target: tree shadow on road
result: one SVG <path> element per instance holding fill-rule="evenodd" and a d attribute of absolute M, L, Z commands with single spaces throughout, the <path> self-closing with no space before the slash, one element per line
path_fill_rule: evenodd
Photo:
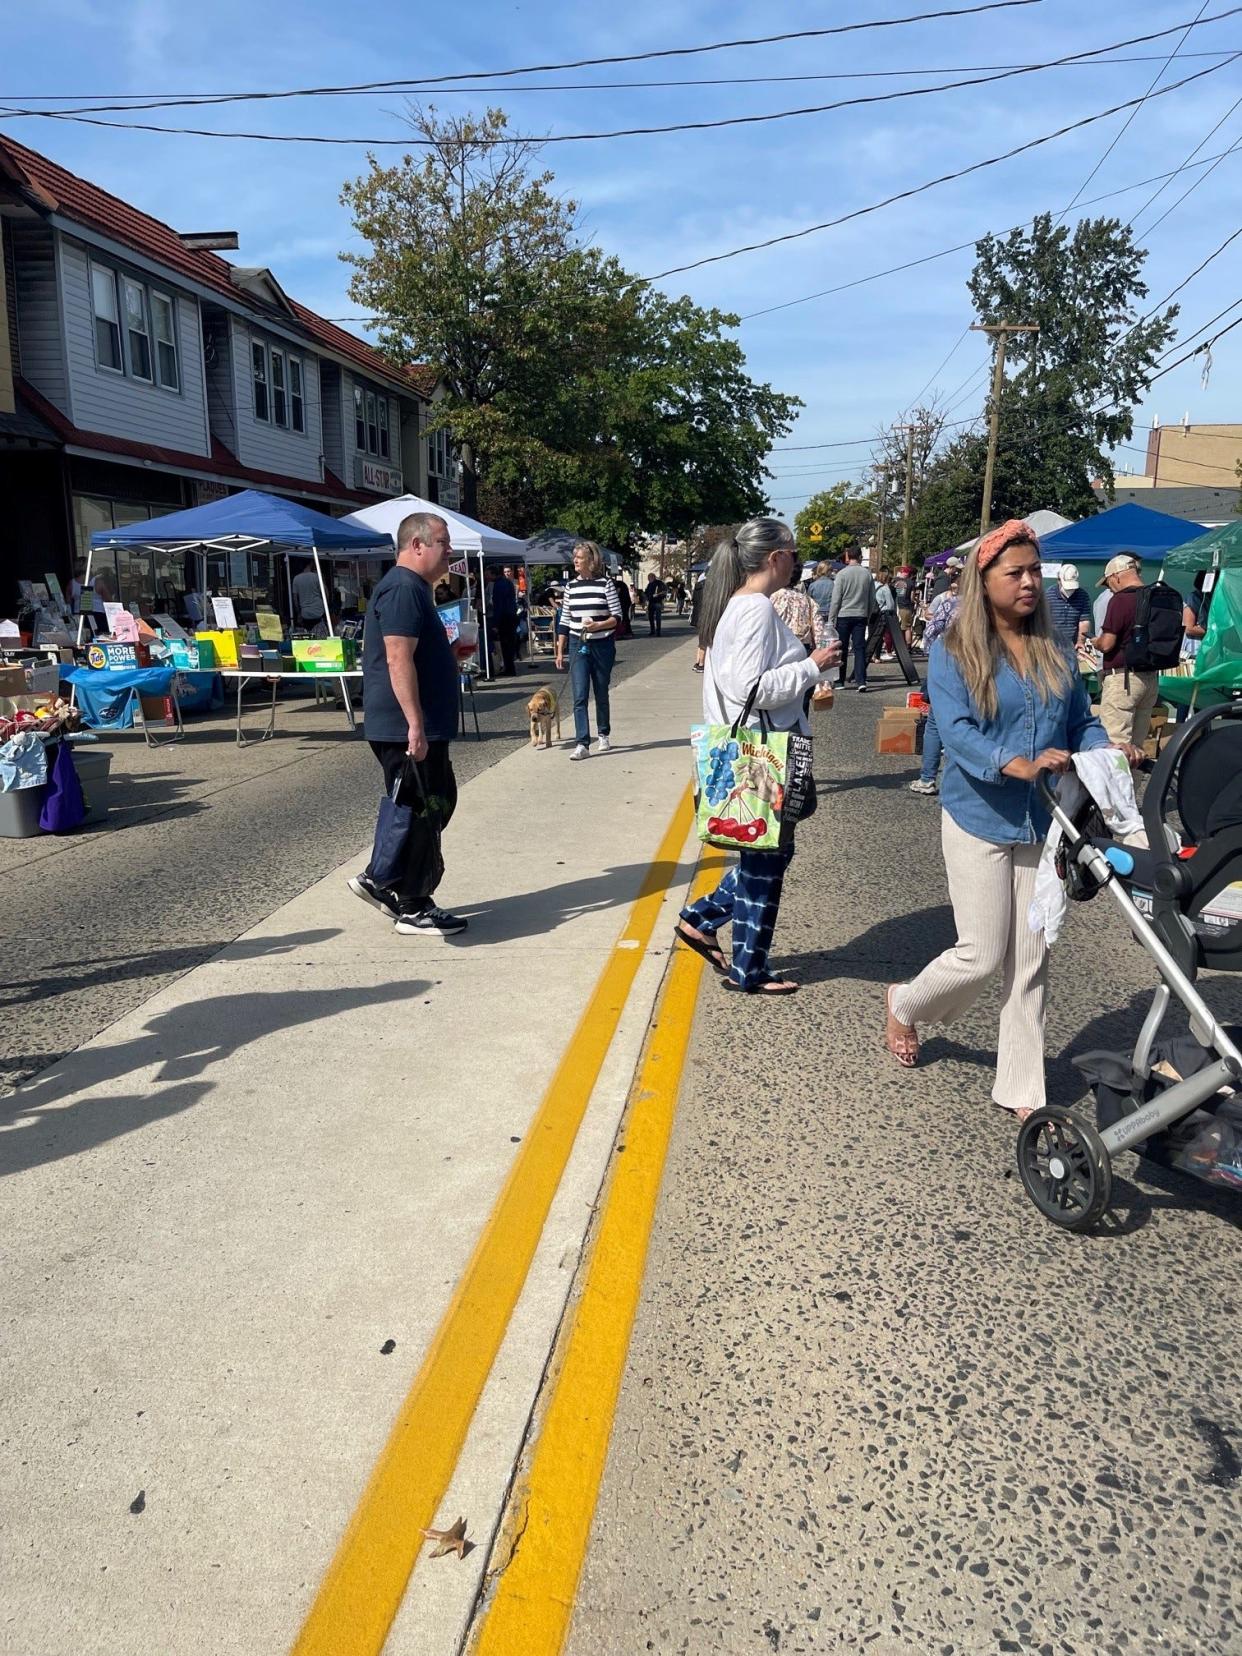
<path fill-rule="evenodd" d="M 0 994 L 0 1010 L 41 1002 L 53 995 L 85 990 L 102 983 L 118 983 L 140 979 L 153 979 L 189 971 L 227 950 L 231 961 L 238 961 L 284 954 L 330 940 L 340 932 L 335 926 L 279 936 L 233 941 L 227 937 L 148 951 L 50 962 L 36 977 L 10 977 L 5 984 L 6 993 Z"/>
<path fill-rule="evenodd" d="M 362 988 L 301 989 L 221 995 L 179 1005 L 152 1018 L 141 1034 L 109 1046 L 105 1041 L 70 1056 L 0 1101 L 0 1122 L 8 1123 L 0 1133 L 0 1177 L 82 1153 L 194 1105 L 216 1088 L 206 1073 L 244 1047 L 280 1031 L 294 1029 L 361 1008 L 408 1001 L 427 993 L 427 980 L 410 980 Z M 99 1089 L 152 1067 L 156 1071 L 124 1096 Z M 310 1056 L 310 1036 L 301 1057 Z M 286 1053 L 289 1065 L 298 1060 Z"/>

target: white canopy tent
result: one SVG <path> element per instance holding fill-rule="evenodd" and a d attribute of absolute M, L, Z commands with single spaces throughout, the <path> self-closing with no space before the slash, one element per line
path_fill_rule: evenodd
<path fill-rule="evenodd" d="M 1054 511 L 1047 509 L 1039 509 L 1025 515 L 1024 520 L 1039 539 L 1071 524 L 1071 520 Z M 980 536 L 975 536 L 955 548 L 955 552 L 964 553 L 972 550 L 979 544 Z"/>
<path fill-rule="evenodd" d="M 484 670 L 490 678 L 491 667 L 486 605 L 486 588 L 483 576 L 484 564 L 490 560 L 516 564 L 528 562 L 525 542 L 465 515 L 413 494 L 405 494 L 362 509 L 343 518 L 342 522 L 389 535 L 395 551 L 397 533 L 402 520 L 413 513 L 430 513 L 442 518 L 448 527 L 453 551 L 467 559 L 478 559 L 481 638 Z"/>

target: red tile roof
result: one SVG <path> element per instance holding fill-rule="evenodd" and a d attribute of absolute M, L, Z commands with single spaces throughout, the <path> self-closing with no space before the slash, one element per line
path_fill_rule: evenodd
<path fill-rule="evenodd" d="M 376 496 L 355 491 L 326 469 L 322 483 L 263 471 L 243 465 L 217 437 L 212 437 L 210 458 L 79 428 L 32 386 L 20 378 L 15 381 L 18 399 L 66 444 L 96 453 L 149 461 L 159 466 L 232 479 L 261 488 L 301 493 L 341 501 L 374 505 Z"/>
<path fill-rule="evenodd" d="M 170 227 L 5 135 L 0 136 L 0 174 L 30 191 L 42 208 L 93 228 L 128 247 L 262 315 L 231 278 L 232 264 L 212 252 L 189 250 Z M 424 386 L 427 370 L 421 367 L 421 375 L 393 364 L 373 347 L 292 300 L 297 319 L 308 335 L 328 350 L 349 360 L 369 374 L 429 396 Z"/>

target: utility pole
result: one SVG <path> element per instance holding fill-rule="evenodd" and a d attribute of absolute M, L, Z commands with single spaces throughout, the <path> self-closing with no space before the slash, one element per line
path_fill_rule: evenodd
<path fill-rule="evenodd" d="M 1007 337 L 1011 334 L 1039 331 L 1039 325 L 1000 322 L 993 324 L 971 323 L 971 331 L 982 331 L 993 337 L 995 354 L 990 407 L 989 431 L 979 535 L 986 534 L 991 522 L 991 500 L 999 427 L 999 415 Z"/>
<path fill-rule="evenodd" d="M 925 433 L 932 429 L 929 425 L 910 424 L 896 428 L 906 433 L 905 482 L 902 546 L 904 563 L 909 563 L 909 543 L 913 488 L 913 460 L 914 442 L 916 435 Z"/>
<path fill-rule="evenodd" d="M 883 562 L 888 475 L 888 468 L 879 468 L 878 474 L 879 480 L 879 504 L 876 555 L 877 568 L 883 567 Z"/>

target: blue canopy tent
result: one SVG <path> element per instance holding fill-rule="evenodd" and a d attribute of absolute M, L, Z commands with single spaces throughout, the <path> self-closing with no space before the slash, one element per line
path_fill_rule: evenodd
<path fill-rule="evenodd" d="M 211 503 L 92 534 L 83 584 L 89 586 L 95 552 L 119 549 L 193 553 L 201 559 L 203 596 L 207 596 L 207 559 L 209 552 L 247 553 L 266 547 L 289 558 L 298 553 L 313 558 L 330 635 L 332 631 L 331 612 L 319 556 L 350 558 L 392 554 L 392 539 L 385 533 L 333 518 L 301 503 L 255 490 L 246 490 Z"/>
<path fill-rule="evenodd" d="M 1041 555 L 1046 562 L 1106 561 L 1119 553 L 1131 552 L 1143 562 L 1160 562 L 1170 550 L 1203 534 L 1203 526 L 1127 502 L 1040 537 Z"/>

